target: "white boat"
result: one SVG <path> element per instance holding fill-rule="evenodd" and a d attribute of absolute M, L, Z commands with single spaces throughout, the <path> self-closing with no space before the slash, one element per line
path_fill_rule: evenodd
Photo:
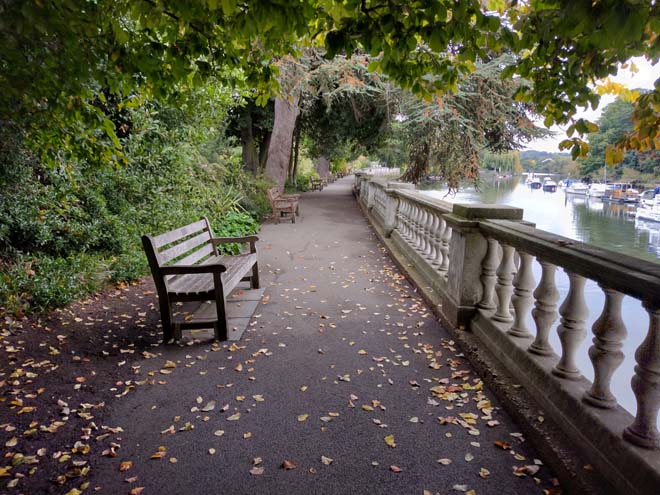
<path fill-rule="evenodd" d="M 653 189 L 647 189 L 640 193 L 639 198 L 641 206 L 652 207 L 654 203 L 655 190 Z"/>
<path fill-rule="evenodd" d="M 550 178 L 546 177 L 543 182 L 542 187 L 543 191 L 550 192 L 555 192 L 557 189 L 557 183 Z"/>
<path fill-rule="evenodd" d="M 636 219 L 647 220 L 655 222 L 660 222 L 660 195 L 655 195 L 652 206 L 649 206 L 646 204 L 637 208 L 636 215 Z"/>
<path fill-rule="evenodd" d="M 580 182 L 574 182 L 567 186 L 565 190 L 566 194 L 585 195 L 585 197 L 589 188 L 587 184 Z"/>
<path fill-rule="evenodd" d="M 593 183 L 588 187 L 587 196 L 594 198 L 602 198 L 605 194 L 609 187 L 609 184 Z"/>

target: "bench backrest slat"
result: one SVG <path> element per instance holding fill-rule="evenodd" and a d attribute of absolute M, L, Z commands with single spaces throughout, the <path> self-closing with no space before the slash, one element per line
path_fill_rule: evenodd
<path fill-rule="evenodd" d="M 210 239 L 211 237 L 208 231 L 204 231 L 196 236 L 174 245 L 160 252 L 159 257 L 161 265 L 166 265 L 172 260 L 193 250 L 205 244 L 210 244 Z"/>
<path fill-rule="evenodd" d="M 191 265 L 195 264 L 202 259 L 209 255 L 214 254 L 214 250 L 212 245 L 209 243 L 204 245 L 199 249 L 193 252 L 187 256 L 178 261 L 173 264 L 175 265 Z"/>
<path fill-rule="evenodd" d="M 152 238 L 156 248 L 161 248 L 161 247 L 201 231 L 208 231 L 209 229 L 206 219 L 202 219 L 202 220 L 168 232 L 159 235 Z"/>

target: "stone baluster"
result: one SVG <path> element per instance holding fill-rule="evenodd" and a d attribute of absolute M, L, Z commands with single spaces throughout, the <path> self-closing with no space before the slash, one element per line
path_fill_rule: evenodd
<path fill-rule="evenodd" d="M 434 242 L 436 246 L 435 257 L 432 262 L 434 266 L 438 269 L 441 267 L 443 258 L 442 247 L 442 239 L 444 231 L 447 227 L 446 223 L 441 214 L 437 214 L 438 221 L 438 225 L 437 229 L 435 233 L 435 237 Z"/>
<path fill-rule="evenodd" d="M 600 285 L 605 295 L 605 303 L 601 314 L 592 327 L 594 336 L 592 345 L 589 350 L 589 354 L 594 370 L 594 379 L 591 389 L 585 393 L 583 400 L 590 405 L 601 408 L 612 408 L 616 406 L 617 402 L 610 390 L 611 379 L 615 371 L 623 361 L 622 343 L 627 335 L 627 331 L 621 316 L 621 305 L 624 294 Z"/>
<path fill-rule="evenodd" d="M 495 287 L 495 291 L 498 297 L 497 308 L 495 313 L 492 318 L 496 321 L 505 322 L 512 322 L 513 318 L 510 311 L 510 305 L 513 288 L 512 282 L 514 277 L 515 267 L 513 257 L 515 251 L 513 247 L 505 244 L 501 244 L 502 252 L 502 258 L 499 266 L 496 272 L 497 280 Z"/>
<path fill-rule="evenodd" d="M 441 247 L 442 257 L 442 263 L 439 269 L 442 272 L 447 272 L 449 268 L 450 260 L 449 254 L 450 248 L 450 241 L 452 237 L 452 229 L 443 218 L 444 227 L 442 235 L 442 243 Z"/>
<path fill-rule="evenodd" d="M 410 204 L 407 200 L 403 200 L 402 204 L 404 207 L 402 219 L 402 223 L 403 227 L 402 237 L 406 240 L 410 239 Z"/>
<path fill-rule="evenodd" d="M 562 349 L 560 360 L 552 371 L 555 375 L 565 379 L 578 379 L 581 375 L 577 367 L 576 356 L 579 345 L 586 336 L 586 319 L 588 315 L 588 308 L 584 299 L 584 287 L 587 279 L 572 272 L 566 272 L 569 278 L 569 291 L 559 310 L 561 317 L 560 324 L 557 329 Z"/>
<path fill-rule="evenodd" d="M 528 351 L 535 354 L 546 356 L 552 355 L 554 351 L 548 340 L 549 335 L 553 324 L 557 318 L 557 303 L 560 296 L 555 283 L 555 278 L 556 266 L 550 263 L 543 261 L 539 261 L 543 272 L 539 284 L 533 294 L 535 301 L 535 307 L 532 311 L 532 315 L 535 322 L 536 330 L 536 334 L 534 342 L 530 346 Z"/>
<path fill-rule="evenodd" d="M 430 212 L 430 217 L 428 237 L 428 248 L 426 253 L 426 257 L 432 264 L 436 257 L 436 252 L 437 248 L 436 241 L 436 231 L 437 233 L 439 223 L 438 218 L 435 212 Z"/>
<path fill-rule="evenodd" d="M 525 338 L 532 336 L 526 324 L 527 316 L 533 304 L 532 293 L 535 287 L 535 281 L 532 268 L 533 260 L 533 256 L 523 252 L 519 252 L 520 263 L 520 267 L 513 281 L 514 290 L 512 298 L 512 303 L 514 310 L 514 322 L 508 332 L 512 336 Z"/>
<path fill-rule="evenodd" d="M 416 226 L 417 242 L 414 248 L 418 251 L 421 251 L 424 244 L 423 226 L 424 218 L 424 211 L 420 206 L 416 206 L 418 212 L 417 215 L 417 222 Z"/>
<path fill-rule="evenodd" d="M 634 422 L 624 430 L 623 438 L 634 444 L 645 448 L 656 449 L 660 448 L 660 433 L 657 428 L 658 414 L 660 410 L 660 306 L 656 304 L 645 302 L 644 307 L 649 315 L 649 328 L 646 338 L 640 345 L 635 354 L 636 363 L 635 374 L 631 381 L 632 388 L 636 398 L 637 406 L 637 412 Z"/>
<path fill-rule="evenodd" d="M 425 208 L 420 207 L 420 222 L 419 226 L 420 240 L 418 250 L 423 256 L 427 248 L 427 229 L 428 213 Z"/>
<path fill-rule="evenodd" d="M 425 209 L 424 235 L 424 245 L 423 250 L 421 254 L 426 258 L 428 258 L 432 248 L 432 244 L 431 239 L 432 233 L 433 215 L 430 211 Z"/>
<path fill-rule="evenodd" d="M 477 306 L 486 310 L 493 310 L 497 308 L 495 297 L 496 272 L 499 260 L 499 244 L 494 238 L 487 238 L 487 250 L 482 265 L 482 273 L 480 278 L 483 289 L 483 294 L 481 300 Z"/>
<path fill-rule="evenodd" d="M 414 249 L 417 245 L 419 239 L 418 235 L 417 216 L 419 212 L 416 204 L 411 201 L 410 204 L 410 244 Z"/>

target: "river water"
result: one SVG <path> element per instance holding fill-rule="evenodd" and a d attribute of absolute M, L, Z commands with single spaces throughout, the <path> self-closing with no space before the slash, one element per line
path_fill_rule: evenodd
<path fill-rule="evenodd" d="M 447 194 L 447 190 L 427 189 L 419 191 L 445 201 L 464 203 L 480 203 L 503 204 L 523 208 L 525 220 L 536 223 L 537 228 L 614 251 L 658 263 L 660 259 L 660 223 L 635 221 L 635 206 L 605 203 L 599 200 L 590 200 L 583 196 L 566 195 L 561 189 L 554 193 L 530 189 L 520 177 L 482 185 L 478 191 L 473 188 L 462 190 L 455 194 Z M 649 323 L 648 315 L 638 300 L 625 296 L 622 306 L 622 316 L 628 330 L 623 349 L 625 360 L 612 379 L 612 390 L 621 405 L 634 414 L 636 403 L 630 385 L 635 363 L 634 352 L 646 335 Z M 600 314 L 604 301 L 602 290 L 593 282 L 588 281 L 585 290 L 585 297 L 590 313 L 587 322 L 588 330 Z M 587 353 L 593 336 L 589 329 L 579 351 L 579 367 L 584 376 L 593 381 L 593 370 Z M 568 291 L 568 279 L 562 270 L 557 270 L 557 285 L 561 295 L 560 305 Z M 562 348 L 556 331 L 551 333 L 551 342 L 556 351 Z M 536 281 L 540 280 L 541 266 L 535 262 L 534 270 Z M 527 324 L 533 333 L 535 326 L 530 314 Z"/>

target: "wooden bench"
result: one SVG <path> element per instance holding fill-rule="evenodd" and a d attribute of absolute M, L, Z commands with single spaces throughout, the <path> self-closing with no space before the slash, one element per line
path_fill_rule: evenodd
<path fill-rule="evenodd" d="M 280 219 L 283 217 L 291 218 L 292 223 L 295 223 L 295 216 L 299 214 L 299 195 L 282 195 L 277 188 L 272 188 L 268 190 L 268 196 L 276 223 L 279 223 Z"/>
<path fill-rule="evenodd" d="M 208 218 L 156 236 L 143 235 L 142 241 L 157 290 L 165 343 L 169 342 L 173 337 L 180 341 L 182 329 L 208 328 L 213 327 L 216 339 L 227 340 L 226 296 L 243 280 L 249 281 L 252 288 L 259 288 L 259 280 L 256 244 L 258 237 L 253 235 L 241 237 L 214 238 Z M 183 320 L 174 320 L 173 315 L 173 306 L 178 302 L 213 301 L 215 308 L 215 317 L 208 319 L 208 304 L 204 304 L 206 316 L 200 319 L 195 319 L 195 313 Z M 249 243 L 249 252 L 238 255 L 221 255 L 218 251 L 218 245 L 228 243 Z"/>
<path fill-rule="evenodd" d="M 323 180 L 321 179 L 310 178 L 310 188 L 312 191 L 317 190 L 322 191 L 323 187 Z"/>

